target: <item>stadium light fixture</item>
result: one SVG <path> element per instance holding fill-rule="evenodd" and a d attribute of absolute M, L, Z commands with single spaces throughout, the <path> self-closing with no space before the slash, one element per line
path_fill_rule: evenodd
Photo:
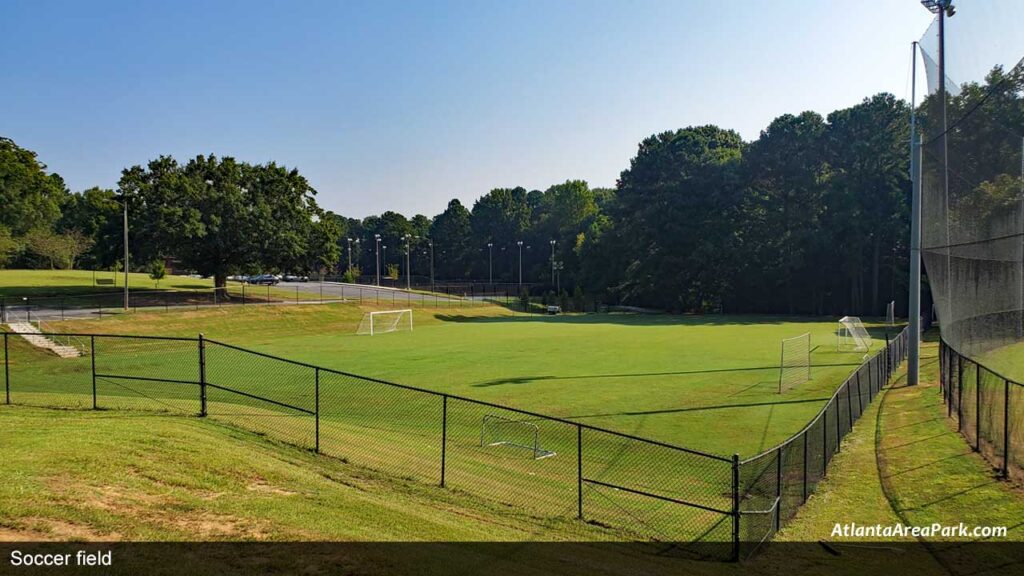
<path fill-rule="evenodd" d="M 493 243 L 490 242 L 487 244 L 489 256 L 489 284 L 493 284 Z"/>
<path fill-rule="evenodd" d="M 522 253 L 523 241 L 516 241 L 518 248 L 519 261 L 518 272 L 518 278 L 519 288 L 520 294 L 522 291 Z"/>
<path fill-rule="evenodd" d="M 376 249 L 375 255 L 376 267 L 376 284 L 379 288 L 381 282 L 380 267 L 381 262 L 380 257 L 381 237 L 379 233 L 374 235 L 375 239 Z"/>

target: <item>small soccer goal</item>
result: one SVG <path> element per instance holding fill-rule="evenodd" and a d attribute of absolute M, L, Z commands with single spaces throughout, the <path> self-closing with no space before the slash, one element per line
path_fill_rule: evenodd
<path fill-rule="evenodd" d="M 413 331 L 413 317 L 411 308 L 402 310 L 380 311 L 369 312 L 365 313 L 357 329 L 357 334 L 364 335 L 373 335 L 399 331 Z"/>
<path fill-rule="evenodd" d="M 811 364 L 810 360 L 811 348 L 811 336 L 809 332 L 798 336 L 782 340 L 781 347 L 781 355 L 779 381 L 779 394 L 783 393 L 790 389 L 811 379 Z"/>
<path fill-rule="evenodd" d="M 895 326 L 895 301 L 891 301 L 887 304 L 886 313 L 886 324 L 889 326 Z"/>
<path fill-rule="evenodd" d="M 872 341 L 863 324 L 858 317 L 845 316 L 839 320 L 839 325 L 837 329 L 837 351 L 847 351 L 851 350 L 861 352 L 866 352 L 870 349 Z"/>
<path fill-rule="evenodd" d="M 493 415 L 485 415 L 482 420 L 480 438 L 480 447 L 498 446 L 513 448 L 527 451 L 536 460 L 555 456 L 556 452 L 543 449 L 540 444 L 539 428 L 532 423 Z"/>

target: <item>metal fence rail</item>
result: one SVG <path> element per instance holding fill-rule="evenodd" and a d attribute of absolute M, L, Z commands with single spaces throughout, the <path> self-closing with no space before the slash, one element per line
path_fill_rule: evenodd
<path fill-rule="evenodd" d="M 947 408 L 947 416 L 956 420 L 958 430 L 972 448 L 998 469 L 1003 478 L 1024 481 L 1024 395 L 1024 384 L 1004 376 L 955 350 L 944 340 L 940 340 L 940 383 L 943 400 Z"/>
<path fill-rule="evenodd" d="M 905 332 L 858 369 L 805 429 L 779 446 L 752 458 L 726 457 L 515 408 L 366 377 L 278 357 L 209 339 L 89 334 L 52 334 L 82 343 L 79 358 L 59 358 L 29 344 L 13 332 L 3 332 L 4 391 L 6 404 L 108 409 L 160 410 L 211 418 L 349 462 L 415 480 L 453 488 L 545 518 L 584 520 L 566 525 L 592 538 L 642 540 L 671 543 L 675 553 L 731 561 L 751 552 L 790 519 L 824 475 L 829 458 L 904 355 Z M 481 428 L 501 421 L 501 430 Z"/>

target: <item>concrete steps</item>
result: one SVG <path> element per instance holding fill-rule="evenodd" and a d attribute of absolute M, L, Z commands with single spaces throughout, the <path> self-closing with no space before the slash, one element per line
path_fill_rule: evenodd
<path fill-rule="evenodd" d="M 82 356 L 81 352 L 77 347 L 58 344 L 48 337 L 41 334 L 39 330 L 32 324 L 25 322 L 8 323 L 8 326 L 12 331 L 18 333 L 33 346 L 49 350 L 61 358 L 76 358 Z"/>

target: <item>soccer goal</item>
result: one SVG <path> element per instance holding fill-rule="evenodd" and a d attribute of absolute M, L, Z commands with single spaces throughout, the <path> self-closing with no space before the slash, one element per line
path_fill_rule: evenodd
<path fill-rule="evenodd" d="M 886 313 L 886 322 L 888 326 L 895 326 L 895 301 L 891 301 L 887 304 Z"/>
<path fill-rule="evenodd" d="M 841 351 L 846 350 L 852 350 L 862 352 L 867 352 L 870 348 L 872 341 L 863 324 L 858 317 L 845 316 L 839 320 L 839 325 L 837 331 L 837 350 Z"/>
<path fill-rule="evenodd" d="M 531 423 L 493 415 L 485 415 L 482 420 L 480 438 L 480 446 L 505 446 L 529 451 L 535 461 L 557 455 L 552 451 L 543 449 L 540 445 L 539 427 Z"/>
<path fill-rule="evenodd" d="M 357 334 L 361 334 L 372 335 L 405 330 L 413 331 L 413 316 L 411 308 L 402 310 L 380 311 L 369 312 L 365 313 L 361 321 L 357 330 Z"/>
<path fill-rule="evenodd" d="M 779 394 L 783 393 L 790 389 L 811 379 L 811 364 L 810 360 L 811 348 L 811 336 L 809 332 L 798 336 L 782 340 L 781 347 L 781 356 L 779 380 Z"/>

